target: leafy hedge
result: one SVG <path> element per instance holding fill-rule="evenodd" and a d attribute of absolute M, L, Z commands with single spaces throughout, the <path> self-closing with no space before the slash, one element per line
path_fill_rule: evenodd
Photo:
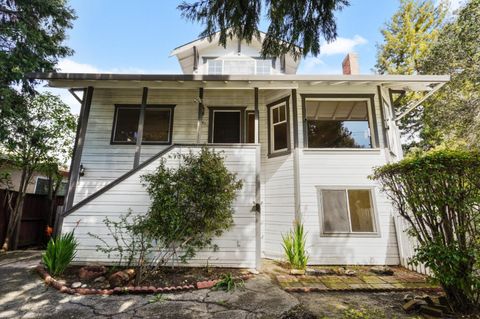
<path fill-rule="evenodd" d="M 480 153 L 475 151 L 455 150 L 437 150 L 426 153 L 416 154 L 396 163 L 389 164 L 375 169 L 371 178 L 379 181 L 387 195 L 393 202 L 399 214 L 407 220 L 410 226 L 409 234 L 418 240 L 419 244 L 413 263 L 423 263 L 432 270 L 434 278 L 442 285 L 454 309 L 461 311 L 472 311 L 479 308 L 480 288 Z"/>

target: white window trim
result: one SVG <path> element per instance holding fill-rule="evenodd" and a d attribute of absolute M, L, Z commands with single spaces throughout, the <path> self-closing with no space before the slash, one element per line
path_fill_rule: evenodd
<path fill-rule="evenodd" d="M 270 129 L 270 145 L 271 147 L 270 154 L 275 154 L 284 152 L 289 150 L 288 141 L 288 121 L 287 106 L 285 102 L 282 102 L 269 108 L 270 116 L 269 131 Z M 275 145 L 274 126 L 285 123 L 286 123 L 287 127 L 287 145 L 286 147 L 281 149 L 275 150 Z M 276 123 L 273 123 L 273 111 L 274 109 L 278 109 L 282 106 L 284 106 L 285 112 L 285 119 Z M 280 117 L 280 110 L 279 112 L 279 119 Z"/>
<path fill-rule="evenodd" d="M 212 119 L 212 134 L 211 132 L 212 143 L 218 143 L 216 142 L 215 141 L 215 136 L 214 131 L 215 133 L 215 126 L 214 128 L 215 122 L 215 113 L 218 112 L 222 112 L 220 113 L 227 112 L 234 112 L 239 113 L 240 116 L 239 121 L 240 119 L 239 132 L 240 141 L 237 143 L 241 143 L 242 139 L 242 129 L 241 125 L 242 119 L 241 120 L 242 113 L 241 115 L 242 110 L 213 110 Z"/>
<path fill-rule="evenodd" d="M 257 67 L 257 62 L 260 59 L 252 58 L 219 58 L 215 59 L 213 58 L 209 58 L 206 62 L 206 70 L 208 75 L 229 75 L 225 73 L 225 61 L 238 61 L 243 62 L 247 61 L 254 62 L 254 70 L 253 74 L 259 74 L 257 71 L 258 65 Z M 212 61 L 221 61 L 221 72 L 219 73 L 210 73 L 210 62 Z M 269 66 L 269 72 L 267 73 L 261 73 L 261 75 L 271 75 L 272 73 L 272 61 L 271 59 L 268 59 L 259 61 L 268 61 L 270 63 Z"/>
<path fill-rule="evenodd" d="M 307 146 L 305 149 L 316 150 L 346 150 L 359 151 L 372 150 L 376 150 L 380 149 L 379 145 L 375 145 L 375 136 L 373 135 L 375 131 L 373 126 L 375 123 L 373 120 L 371 100 L 368 98 L 349 98 L 347 95 L 346 97 L 336 98 L 305 98 L 305 112 L 306 114 L 306 103 L 309 101 L 318 101 L 322 102 L 322 101 L 326 102 L 331 101 L 363 101 L 367 102 L 368 129 L 369 130 L 370 140 L 372 147 L 368 148 L 323 148 L 315 147 L 317 148 Z M 305 120 L 307 117 L 304 113 Z M 306 133 L 308 134 L 308 129 Z M 308 142 L 308 135 L 307 139 Z"/>
<path fill-rule="evenodd" d="M 379 224 L 378 211 L 375 192 L 376 188 L 374 186 L 366 185 L 354 185 L 356 186 L 348 185 L 334 185 L 336 186 L 322 185 L 323 186 L 316 185 L 316 189 L 318 204 L 320 236 L 323 237 L 361 237 L 374 238 L 381 237 L 380 229 Z M 324 227 L 324 220 L 323 199 L 322 190 L 345 190 L 346 194 L 347 204 L 347 212 L 350 232 L 325 232 Z M 370 198 L 372 205 L 373 212 L 372 215 L 372 223 L 374 228 L 374 232 L 355 232 L 351 231 L 351 224 L 350 209 L 348 203 L 348 190 L 370 190 Z"/>

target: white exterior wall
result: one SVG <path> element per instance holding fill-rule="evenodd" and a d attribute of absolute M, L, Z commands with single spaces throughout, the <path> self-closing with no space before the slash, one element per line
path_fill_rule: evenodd
<path fill-rule="evenodd" d="M 243 179 L 243 187 L 238 193 L 234 205 L 234 227 L 212 242 L 220 248 L 215 252 L 209 249 L 202 250 L 193 259 L 189 261 L 189 265 L 198 266 L 212 265 L 234 267 L 255 267 L 255 213 L 251 211 L 255 197 L 255 159 L 256 145 L 238 147 L 214 147 L 215 150 L 224 152 L 226 166 L 230 171 L 238 174 L 238 178 Z M 79 244 L 75 262 L 81 264 L 92 262 L 114 263 L 105 254 L 96 251 L 96 246 L 102 243 L 88 235 L 88 231 L 100 236 L 109 243 L 113 245 L 113 240 L 103 221 L 107 217 L 112 220 L 116 220 L 131 209 L 134 214 L 146 214 L 150 203 L 150 198 L 140 181 L 140 176 L 153 172 L 159 164 L 159 158 L 123 181 L 76 210 L 65 218 L 63 224 L 63 232 L 72 231 L 76 226 L 75 235 Z M 162 157 L 167 159 L 168 167 L 174 167 L 178 165 L 178 159 L 173 159 L 168 156 L 177 153 L 187 153 L 191 150 L 198 151 L 201 147 L 176 147 Z"/>
<path fill-rule="evenodd" d="M 384 164 L 391 158 L 390 152 L 386 151 L 382 134 L 380 106 L 376 86 L 352 86 L 306 85 L 297 88 L 298 139 L 299 189 L 300 215 L 307 231 L 307 243 L 311 264 L 398 264 L 399 260 L 395 232 L 392 219 L 392 207 L 383 194 L 376 189 L 374 196 L 380 236 L 364 237 L 321 237 L 320 232 L 320 218 L 316 186 L 377 186 L 366 177 L 372 173 L 372 167 Z M 301 94 L 329 94 L 333 93 L 375 94 L 375 104 L 380 146 L 377 150 L 303 150 L 303 122 Z M 263 257 L 279 259 L 283 257 L 281 235 L 289 231 L 295 218 L 295 196 L 294 173 L 295 152 L 293 148 L 293 104 L 291 98 L 289 105 L 291 154 L 268 158 L 267 104 L 291 95 L 291 90 L 265 90 L 259 89 L 259 112 L 261 155 L 260 177 L 261 185 L 261 249 Z M 75 203 L 83 199 L 132 169 L 135 145 L 110 145 L 110 140 L 114 114 L 114 104 L 141 104 L 141 89 L 118 90 L 112 89 L 95 89 L 93 97 L 82 161 L 87 173 L 80 180 L 76 190 Z M 148 104 L 175 104 L 172 143 L 196 143 L 198 105 L 194 100 L 198 95 L 198 90 L 158 90 L 150 89 Z M 121 201 L 126 200 L 132 208 L 139 206 L 139 213 L 145 212 L 145 195 L 125 196 L 124 187 L 132 187 L 137 184 L 121 182 L 115 194 L 120 194 L 118 203 L 106 194 L 100 196 L 65 219 L 64 229 L 70 229 L 79 218 L 89 221 L 79 234 L 83 241 L 87 230 L 101 234 L 106 230 L 102 225 L 103 216 L 116 215 L 128 209 Z M 200 143 L 208 143 L 209 107 L 244 107 L 248 110 L 254 110 L 254 89 L 228 89 L 224 90 L 206 89 L 204 95 L 205 112 L 201 125 Z M 142 145 L 142 162 L 167 147 L 165 145 Z M 250 212 L 252 219 L 247 232 L 239 228 L 238 236 L 245 236 L 244 240 L 254 242 L 255 214 Z M 220 263 L 232 265 L 242 259 L 236 250 L 222 250 L 234 256 L 216 259 Z M 100 258 L 94 252 L 94 244 L 88 241 L 79 258 L 86 258 L 92 254 L 92 258 Z M 249 199 L 250 210 L 255 198 L 254 188 Z M 255 168 L 249 172 L 254 176 Z M 242 219 L 240 225 L 248 219 Z M 227 245 L 223 248 L 233 248 Z M 247 258 L 250 264 L 250 254 Z"/>

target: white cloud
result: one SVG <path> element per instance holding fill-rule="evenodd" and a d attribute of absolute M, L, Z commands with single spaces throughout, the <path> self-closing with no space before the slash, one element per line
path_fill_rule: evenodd
<path fill-rule="evenodd" d="M 368 43 L 368 40 L 359 35 L 356 35 L 352 38 L 347 38 L 339 37 L 334 41 L 321 46 L 320 55 L 316 57 L 307 57 L 302 63 L 300 68 L 300 72 L 306 74 L 318 73 L 331 74 L 336 74 L 341 73 L 341 65 L 331 66 L 327 65 L 324 61 L 326 57 L 337 55 L 345 55 L 350 52 L 354 51 L 355 47 Z"/>
<path fill-rule="evenodd" d="M 352 39 L 339 37 L 334 41 L 321 46 L 320 52 L 320 56 L 325 56 L 341 54 L 346 54 L 352 51 L 356 46 L 361 45 L 368 43 L 368 41 L 364 38 L 359 35 L 355 35 Z"/>

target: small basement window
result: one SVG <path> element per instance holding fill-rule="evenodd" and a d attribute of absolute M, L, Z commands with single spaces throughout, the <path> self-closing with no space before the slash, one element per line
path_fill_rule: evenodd
<path fill-rule="evenodd" d="M 323 188 L 318 190 L 320 201 L 320 210 L 322 213 L 322 234 L 372 234 L 377 232 L 376 227 L 372 191 L 371 189 L 351 188 L 340 189 L 338 188 Z"/>
<path fill-rule="evenodd" d="M 147 105 L 145 108 L 143 128 L 143 133 L 142 144 L 170 144 L 171 140 L 173 115 L 173 106 L 165 106 Z M 117 105 L 115 111 L 111 144 L 135 144 L 137 140 L 141 110 L 140 105 Z"/>
<path fill-rule="evenodd" d="M 369 104 L 367 100 L 321 100 L 313 99 L 305 101 L 305 113 L 307 144 L 308 148 L 373 148 L 370 126 L 370 119 Z"/>
<path fill-rule="evenodd" d="M 269 155 L 279 155 L 284 154 L 289 152 L 290 148 L 289 133 L 288 98 L 285 98 L 268 105 L 267 106 L 268 110 L 269 138 Z"/>

